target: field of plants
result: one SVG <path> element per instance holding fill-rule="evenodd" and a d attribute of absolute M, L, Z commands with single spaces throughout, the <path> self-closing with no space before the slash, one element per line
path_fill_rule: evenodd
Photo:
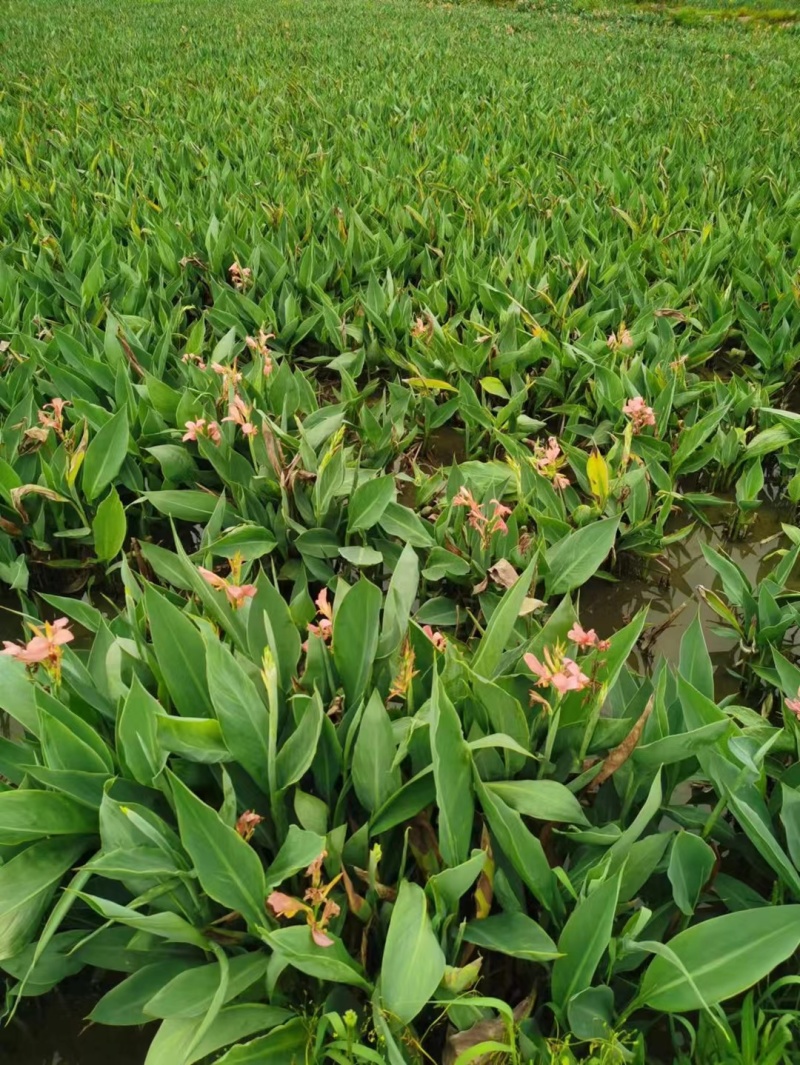
<path fill-rule="evenodd" d="M 0 587 L 5 641 L 0 661 L 0 1052 L 55 992 L 90 1005 L 88 1023 L 111 1028 L 110 1049 L 144 1029 L 146 1065 L 340 1064 L 776 1065 L 800 1060 L 800 374 L 800 32 L 789 9 L 633 4 L 295 0 L 5 0 L 0 28 Z"/>

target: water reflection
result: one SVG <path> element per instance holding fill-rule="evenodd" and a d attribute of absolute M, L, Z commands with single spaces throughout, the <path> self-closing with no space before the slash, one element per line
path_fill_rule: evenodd
<path fill-rule="evenodd" d="M 128 1065 L 143 1065 L 156 1027 L 152 1025 L 140 1029 L 87 1025 L 84 1019 L 96 1004 L 96 996 L 82 995 L 65 995 L 55 991 L 40 998 L 28 999 L 8 1028 L 0 1027 L 0 1061 L 5 1065 Z"/>
<path fill-rule="evenodd" d="M 680 640 L 699 609 L 705 637 L 716 673 L 718 697 L 736 690 L 738 685 L 729 674 L 735 642 L 715 631 L 721 620 L 697 595 L 698 585 L 721 590 L 719 579 L 704 558 L 701 545 L 705 544 L 725 552 L 742 570 L 753 584 L 764 578 L 775 563 L 774 551 L 789 544 L 781 530 L 781 518 L 777 510 L 765 507 L 761 509 L 743 539 L 730 541 L 722 537 L 723 523 L 713 528 L 699 524 L 684 541 L 671 545 L 663 555 L 669 571 L 653 566 L 650 574 L 643 579 L 626 577 L 616 582 L 593 578 L 580 590 L 580 616 L 585 628 L 594 627 L 600 636 L 606 636 L 628 622 L 641 607 L 649 605 L 646 637 L 673 616 L 671 623 L 651 641 L 649 650 L 655 656 L 664 655 L 671 664 L 678 661 Z M 640 671 L 648 669 L 642 650 L 636 648 L 631 665 Z"/>

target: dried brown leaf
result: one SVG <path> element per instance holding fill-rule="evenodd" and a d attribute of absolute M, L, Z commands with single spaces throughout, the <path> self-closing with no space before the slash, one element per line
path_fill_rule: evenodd
<path fill-rule="evenodd" d="M 443 1061 L 443 1065 L 453 1065 L 460 1055 L 484 1042 L 491 1041 L 503 1041 L 507 1036 L 506 1021 L 502 1018 L 493 1018 L 479 1021 L 469 1029 L 458 1033 L 452 1028 L 447 1037 Z M 535 999 L 535 993 L 531 993 L 514 1008 L 513 1015 L 515 1023 L 522 1021 L 531 1013 Z M 471 1059 L 472 1065 L 488 1065 L 494 1054 L 487 1053 Z"/>
<path fill-rule="evenodd" d="M 642 713 L 624 740 L 608 754 L 599 773 L 591 783 L 588 790 L 595 791 L 617 771 L 631 755 L 638 743 L 647 720 L 652 712 L 654 700 L 652 694 Z"/>

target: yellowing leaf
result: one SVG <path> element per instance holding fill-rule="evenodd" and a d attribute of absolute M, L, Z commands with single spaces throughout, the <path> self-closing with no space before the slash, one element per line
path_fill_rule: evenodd
<path fill-rule="evenodd" d="M 586 470 L 591 491 L 600 506 L 604 506 L 609 494 L 609 475 L 608 466 L 603 456 L 595 449 L 588 458 Z"/>

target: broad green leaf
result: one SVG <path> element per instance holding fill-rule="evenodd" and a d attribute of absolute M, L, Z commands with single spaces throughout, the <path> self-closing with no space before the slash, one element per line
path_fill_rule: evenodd
<path fill-rule="evenodd" d="M 714 682 L 713 667 L 706 645 L 702 627 L 700 621 L 700 613 L 698 609 L 693 620 L 682 637 L 680 647 L 680 660 L 679 667 L 681 675 L 687 679 L 694 687 L 709 699 L 714 699 Z"/>
<path fill-rule="evenodd" d="M 293 1012 L 277 1007 L 252 1003 L 245 1003 L 228 1006 L 220 1010 L 192 1050 L 186 1056 L 186 1050 L 196 1037 L 202 1018 L 177 1018 L 163 1021 L 149 1049 L 145 1065 L 174 1065 L 181 1059 L 184 1065 L 192 1065 L 218 1050 L 236 1043 L 259 1032 L 284 1024 L 294 1016 Z M 302 1049 L 304 1032 L 302 1026 L 296 1022 L 291 1034 L 272 1041 L 272 1052 L 268 1058 L 270 1065 L 295 1065 L 294 1054 Z M 264 1040 L 256 1040 L 245 1046 L 237 1046 L 230 1053 L 239 1053 Z M 248 1059 L 239 1056 L 240 1065 Z M 221 1060 L 232 1060 L 226 1054 Z M 279 1049 L 287 1055 L 282 1058 Z"/>
<path fill-rule="evenodd" d="M 296 1065 L 304 1060 L 308 1036 L 304 1021 L 301 1019 L 287 1024 L 271 1032 L 248 1043 L 236 1046 L 216 1061 L 215 1065 L 266 1065 Z M 144 1065 L 168 1065 L 168 1062 L 158 1063 L 148 1061 Z"/>
<path fill-rule="evenodd" d="M 88 1019 L 96 1023 L 114 1026 L 127 1026 L 143 1024 L 152 1019 L 144 1010 L 145 1004 L 180 975 L 189 976 L 201 962 L 199 954 L 196 958 L 164 959 L 145 966 L 130 975 L 108 991 L 95 1005 Z"/>
<path fill-rule="evenodd" d="M 353 749 L 351 773 L 354 788 L 359 801 L 370 814 L 376 813 L 401 786 L 402 781 L 399 769 L 393 767 L 395 755 L 395 744 L 391 721 L 385 708 L 379 692 L 374 690 L 364 709 Z"/>
<path fill-rule="evenodd" d="M 371 991 L 371 986 L 364 976 L 360 966 L 350 957 L 341 940 L 335 938 L 332 946 L 319 947 L 312 938 L 310 928 L 306 925 L 293 925 L 279 928 L 275 931 L 263 933 L 265 941 L 288 964 L 305 974 L 325 981 L 359 987 L 367 991 Z"/>
<path fill-rule="evenodd" d="M 0 866 L 0 961 L 13 957 L 23 949 L 34 935 L 62 877 L 77 860 L 86 848 L 86 841 L 81 839 L 51 839 L 34 843 Z"/>
<path fill-rule="evenodd" d="M 233 756 L 225 744 L 219 723 L 215 719 L 179 717 L 164 714 L 156 719 L 156 730 L 158 742 L 163 751 L 177 754 L 190 761 L 209 764 L 223 763 L 233 761 Z"/>
<path fill-rule="evenodd" d="M 127 530 L 127 522 L 124 508 L 120 500 L 116 488 L 112 488 L 108 495 L 98 506 L 92 527 L 93 531 L 95 551 L 97 558 L 101 561 L 109 561 L 117 556 L 123 545 Z"/>
<path fill-rule="evenodd" d="M 215 962 L 178 973 L 145 1003 L 144 1012 L 147 1017 L 165 1019 L 173 1017 L 193 1017 L 205 1014 L 211 1004 L 219 984 L 219 964 Z M 229 958 L 229 971 L 225 1002 L 235 998 L 267 973 L 268 955 L 262 951 L 252 951 Z"/>
<path fill-rule="evenodd" d="M 276 759 L 276 777 L 278 789 L 282 791 L 301 780 L 311 766 L 316 756 L 324 721 L 324 711 L 319 694 L 316 690 L 311 698 L 307 699 L 298 723 L 280 749 Z"/>
<path fill-rule="evenodd" d="M 579 902 L 567 920 L 558 941 L 558 950 L 563 956 L 556 961 L 552 969 L 551 988 L 553 998 L 562 1010 L 566 1009 L 571 998 L 590 986 L 595 972 L 610 942 L 622 875 L 621 871 L 600 884 L 586 897 Z"/>
<path fill-rule="evenodd" d="M 261 663 L 265 647 L 269 647 L 273 654 L 280 690 L 285 692 L 290 690 L 292 678 L 296 673 L 301 653 L 301 639 L 287 603 L 263 571 L 256 581 L 257 593 L 250 603 L 247 634 L 248 647 L 252 661 Z"/>
<path fill-rule="evenodd" d="M 30 789 L 0 792 L 0 844 L 16 844 L 40 839 L 49 836 L 61 836 L 95 834 L 97 830 L 97 812 L 92 810 L 68 797 L 52 792 Z"/>
<path fill-rule="evenodd" d="M 159 703 L 142 685 L 134 674 L 128 695 L 118 715 L 116 726 L 118 752 L 134 780 L 150 788 L 166 763 L 167 752 L 159 741 L 158 719 L 166 714 Z"/>
<path fill-rule="evenodd" d="M 503 913 L 480 920 L 473 920 L 468 923 L 464 932 L 464 940 L 480 947 L 533 962 L 552 961 L 560 956 L 559 949 L 548 934 L 533 920 L 524 913 Z"/>
<path fill-rule="evenodd" d="M 675 902 L 681 912 L 689 916 L 693 914 L 699 900 L 702 889 L 708 882 L 716 861 L 714 852 L 708 844 L 698 836 L 682 830 L 676 837 L 673 844 L 668 869 L 668 875 L 673 891 Z"/>
<path fill-rule="evenodd" d="M 438 810 L 439 848 L 444 862 L 451 867 L 457 866 L 466 860 L 469 853 L 474 817 L 474 801 L 472 785 L 472 757 L 464 739 L 458 714 L 446 694 L 435 666 L 430 707 L 432 760 Z"/>
<path fill-rule="evenodd" d="M 313 832 L 301 829 L 294 825 L 290 825 L 286 838 L 274 860 L 265 873 L 267 893 L 279 886 L 288 878 L 305 869 L 320 856 L 325 848 L 325 838 Z"/>
<path fill-rule="evenodd" d="M 582 807 L 573 793 L 564 785 L 556 781 L 548 780 L 513 780 L 507 781 L 487 782 L 485 786 L 518 813 L 535 818 L 541 821 L 552 821 L 588 825 L 588 821 Z"/>
<path fill-rule="evenodd" d="M 507 648 L 525 599 L 529 592 L 535 569 L 535 558 L 520 576 L 513 586 L 507 590 L 493 613 L 479 644 L 472 663 L 473 672 L 490 679 L 494 674 L 500 661 L 503 651 Z"/>
<path fill-rule="evenodd" d="M 236 831 L 225 824 L 216 812 L 200 800 L 175 775 L 169 774 L 182 842 L 193 862 L 201 885 L 208 895 L 223 906 L 241 913 L 251 928 L 265 924 L 265 900 L 267 892 L 262 865 L 254 850 Z"/>
<path fill-rule="evenodd" d="M 379 618 L 382 599 L 379 588 L 362 578 L 350 589 L 334 615 L 333 636 L 333 652 L 335 664 L 343 685 L 348 706 L 355 706 L 364 695 L 370 678 L 377 649 L 379 633 Z"/>
<path fill-rule="evenodd" d="M 482 809 L 487 819 L 492 836 L 518 874 L 537 900 L 552 913 L 558 913 L 561 907 L 553 873 L 539 839 L 531 833 L 522 820 L 520 814 L 513 810 L 484 785 L 476 780 L 476 788 Z"/>
<path fill-rule="evenodd" d="M 612 549 L 619 524 L 619 518 L 608 518 L 595 522 L 568 534 L 549 548 L 545 555 L 545 562 L 548 570 L 545 583 L 548 597 L 567 593 L 583 584 L 596 573 Z"/>
<path fill-rule="evenodd" d="M 206 648 L 201 634 L 187 616 L 170 603 L 164 596 L 150 588 L 146 591 L 144 600 L 156 658 L 170 696 L 178 712 L 187 717 L 214 716 L 206 679 Z"/>
<path fill-rule="evenodd" d="M 639 993 L 639 1000 L 659 1012 L 689 1012 L 734 997 L 764 978 L 795 952 L 800 944 L 800 905 L 777 905 L 713 917 L 681 932 L 666 944 L 679 965 L 664 955 L 655 957 L 644 974 Z"/>
<path fill-rule="evenodd" d="M 126 456 L 129 442 L 129 429 L 126 409 L 124 405 L 98 432 L 87 448 L 83 465 L 82 483 L 83 493 L 90 502 L 96 499 L 105 488 L 114 481 L 121 468 Z"/>
<path fill-rule="evenodd" d="M 269 791 L 267 774 L 269 715 L 265 702 L 253 681 L 236 660 L 233 654 L 220 640 L 210 639 L 206 644 L 206 665 L 208 689 L 225 744 L 235 761 L 239 762 L 265 794 Z"/>
<path fill-rule="evenodd" d="M 394 477 L 388 476 L 381 476 L 362 483 L 354 492 L 347 509 L 348 521 L 348 533 L 368 530 L 378 522 L 389 504 L 396 500 L 396 487 Z"/>
<path fill-rule="evenodd" d="M 380 993 L 384 1008 L 402 1024 L 409 1024 L 419 1013 L 431 997 L 441 981 L 445 968 L 445 957 L 434 934 L 428 913 L 425 892 L 417 885 L 403 879 L 400 885 L 397 900 L 392 911 L 381 968 Z"/>

